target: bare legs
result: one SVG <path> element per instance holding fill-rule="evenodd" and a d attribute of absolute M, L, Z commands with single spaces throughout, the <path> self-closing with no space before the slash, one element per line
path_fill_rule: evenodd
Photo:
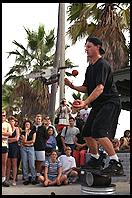
<path fill-rule="evenodd" d="M 91 137 L 85 137 L 85 140 L 89 148 L 91 154 L 96 154 L 94 155 L 98 154 L 98 143 L 103 146 L 103 147 L 108 154 L 110 156 L 115 155 L 115 150 L 114 150 L 112 142 L 107 137 L 99 138 L 97 140 Z"/>
<path fill-rule="evenodd" d="M 98 141 L 100 145 L 102 145 L 105 150 L 108 154 L 110 156 L 115 155 L 116 154 L 114 149 L 113 146 L 113 145 L 109 138 L 105 137 L 103 138 L 99 138 Z"/>
<path fill-rule="evenodd" d="M 10 176 L 11 168 L 12 166 L 13 174 L 13 183 L 16 183 L 17 169 L 17 158 L 8 158 L 7 161 L 7 181 L 9 181 Z"/>
<path fill-rule="evenodd" d="M 59 178 L 54 179 L 56 180 L 51 180 L 49 179 L 45 180 L 44 176 L 39 176 L 38 179 L 45 187 L 47 186 L 60 185 L 63 183 L 63 184 L 67 184 L 67 176 L 65 175 L 63 175 Z"/>
<path fill-rule="evenodd" d="M 95 139 L 91 137 L 86 137 L 84 138 L 88 146 L 89 150 L 89 152 L 92 154 L 96 154 L 94 155 L 98 154 L 98 144 L 96 140 L 97 139 Z"/>
<path fill-rule="evenodd" d="M 6 177 L 6 165 L 7 161 L 8 153 L 2 153 L 2 177 Z"/>

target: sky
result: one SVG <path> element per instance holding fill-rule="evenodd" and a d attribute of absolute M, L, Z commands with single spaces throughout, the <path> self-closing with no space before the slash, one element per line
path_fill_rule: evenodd
<path fill-rule="evenodd" d="M 14 63 L 15 60 L 13 56 L 7 59 L 8 54 L 6 52 L 12 51 L 16 49 L 12 42 L 14 40 L 26 46 L 27 42 L 26 41 L 26 33 L 24 27 L 37 32 L 39 25 L 43 24 L 45 26 L 46 32 L 50 31 L 51 29 L 55 28 L 55 35 L 57 31 L 58 19 L 58 3 L 2 3 L 2 82 L 4 82 L 4 77 L 8 72 Z M 79 73 L 76 78 L 72 77 L 68 78 L 77 86 L 82 85 L 84 78 L 85 71 L 87 67 L 87 58 L 84 49 L 85 38 L 80 41 L 76 42 L 77 43 L 66 50 L 65 59 L 69 58 L 75 64 L 80 66 L 76 68 Z M 130 112 L 126 111 L 122 111 L 119 118 L 119 124 L 117 128 L 117 136 L 122 136 L 125 129 L 130 129 Z M 65 98 L 69 101 L 73 102 L 72 93 L 77 91 L 72 90 L 66 86 L 65 89 Z M 57 93 L 56 100 L 56 109 L 59 104 L 59 93 Z M 71 42 L 68 36 L 66 36 L 65 43 L 71 45 Z M 65 20 L 65 31 L 67 31 L 69 23 Z M 67 71 L 71 72 L 73 69 L 68 69 Z M 66 2 L 65 6 L 65 10 L 68 5 Z M 67 15 L 65 15 L 65 19 L 67 19 Z"/>

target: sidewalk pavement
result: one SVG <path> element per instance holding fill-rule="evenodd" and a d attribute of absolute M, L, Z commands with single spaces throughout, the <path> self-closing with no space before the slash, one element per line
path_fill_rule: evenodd
<path fill-rule="evenodd" d="M 23 185 L 22 177 L 20 175 L 19 178 L 17 182 L 17 185 L 15 186 L 6 187 L 2 187 L 2 195 L 51 195 L 51 192 L 53 192 L 57 195 L 81 195 L 81 185 L 79 184 L 73 184 L 58 186 L 47 187 L 43 187 L 41 184 L 34 185 L 30 184 L 26 186 Z M 116 184 L 116 195 L 130 195 L 130 182 L 117 182 L 113 184 Z"/>

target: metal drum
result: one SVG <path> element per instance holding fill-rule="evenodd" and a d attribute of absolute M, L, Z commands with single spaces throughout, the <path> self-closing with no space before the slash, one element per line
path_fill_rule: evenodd
<path fill-rule="evenodd" d="M 91 172 L 85 169 L 82 169 L 81 172 L 80 177 L 80 181 L 82 186 L 90 186 L 88 187 L 93 186 L 99 186 L 108 187 L 111 183 L 111 177 L 107 175 L 98 175 Z"/>
<path fill-rule="evenodd" d="M 109 185 L 111 186 L 106 187 L 100 186 L 102 187 L 97 186 L 99 187 L 95 186 L 91 187 L 87 186 L 81 186 L 81 195 L 116 195 L 116 185 L 114 184 Z"/>
<path fill-rule="evenodd" d="M 86 184 L 89 186 L 105 186 L 106 187 L 110 185 L 111 183 L 111 177 L 107 175 L 105 176 L 97 175 L 93 173 L 89 172 L 86 172 Z"/>

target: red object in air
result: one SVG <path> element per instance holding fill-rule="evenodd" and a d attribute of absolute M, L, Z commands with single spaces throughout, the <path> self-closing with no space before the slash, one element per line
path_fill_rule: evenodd
<path fill-rule="evenodd" d="M 73 105 L 73 107 L 80 104 L 78 101 L 74 101 L 72 105 Z"/>
<path fill-rule="evenodd" d="M 77 76 L 78 75 L 78 71 L 77 70 L 73 70 L 72 73 L 73 76 Z"/>

